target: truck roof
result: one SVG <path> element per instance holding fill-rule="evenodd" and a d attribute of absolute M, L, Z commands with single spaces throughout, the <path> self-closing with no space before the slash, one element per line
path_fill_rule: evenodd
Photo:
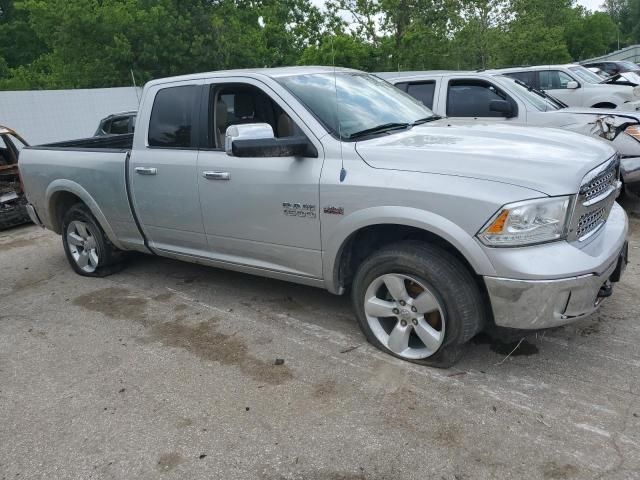
<path fill-rule="evenodd" d="M 533 71 L 542 69 L 563 68 L 578 67 L 582 65 L 575 63 L 568 63 L 566 64 L 554 64 L 531 66 L 520 66 L 508 67 L 488 70 L 486 71 L 496 72 L 529 71 Z"/>
<path fill-rule="evenodd" d="M 297 66 L 295 67 L 263 68 L 251 69 L 238 69 L 217 71 L 205 72 L 164 78 L 153 80 L 147 83 L 148 86 L 187 80 L 194 80 L 222 76 L 264 76 L 274 78 L 297 75 L 320 74 L 338 72 L 348 72 L 365 73 L 358 70 L 340 67 L 322 66 Z"/>
<path fill-rule="evenodd" d="M 475 76 L 491 76 L 490 73 L 483 71 L 465 71 L 443 70 L 435 70 L 433 71 L 417 71 L 395 72 L 377 72 L 373 74 L 385 80 L 407 80 L 416 79 L 418 80 L 425 77 L 442 76 L 472 75 Z"/>

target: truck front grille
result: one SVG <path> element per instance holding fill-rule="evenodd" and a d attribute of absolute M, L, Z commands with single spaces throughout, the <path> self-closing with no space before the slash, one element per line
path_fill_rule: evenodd
<path fill-rule="evenodd" d="M 606 192 L 617 180 L 615 169 L 609 168 L 603 175 L 596 178 L 580 189 L 584 191 L 583 195 L 586 201 L 590 201 Z"/>
<path fill-rule="evenodd" d="M 579 219 L 576 234 L 577 238 L 581 239 L 593 231 L 598 229 L 606 220 L 607 216 L 607 212 L 606 208 L 601 208 L 581 215 Z"/>
<path fill-rule="evenodd" d="M 588 173 L 583 179 L 576 202 L 569 234 L 569 240 L 583 241 L 595 234 L 606 222 L 615 201 L 615 193 L 618 189 L 619 183 L 619 157 L 615 156 L 607 162 Z"/>

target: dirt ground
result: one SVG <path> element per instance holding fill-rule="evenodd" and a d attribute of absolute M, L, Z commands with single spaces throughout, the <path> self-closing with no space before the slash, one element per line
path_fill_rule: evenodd
<path fill-rule="evenodd" d="M 513 347 L 480 338 L 470 344 L 462 361 L 453 370 L 437 370 L 405 363 L 383 354 L 366 344 L 351 314 L 348 298 L 336 297 L 321 290 L 148 256 L 134 256 L 125 271 L 104 279 L 82 279 L 68 268 L 59 236 L 31 225 L 0 233 L 0 479 L 260 479 L 264 480 L 533 479 L 640 479 L 640 199 L 624 203 L 631 216 L 631 262 L 623 280 L 595 316 L 567 327 L 530 335 L 510 357 Z"/>

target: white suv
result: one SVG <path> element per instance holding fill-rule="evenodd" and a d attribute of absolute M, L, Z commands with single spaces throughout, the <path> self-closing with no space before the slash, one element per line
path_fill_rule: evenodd
<path fill-rule="evenodd" d="M 521 67 L 493 70 L 489 73 L 498 73 L 518 79 L 535 88 L 546 91 L 571 107 L 581 107 L 604 108 L 636 111 L 640 110 L 640 87 L 608 83 L 597 75 L 581 65 L 572 64 L 556 65 L 529 67 Z"/>

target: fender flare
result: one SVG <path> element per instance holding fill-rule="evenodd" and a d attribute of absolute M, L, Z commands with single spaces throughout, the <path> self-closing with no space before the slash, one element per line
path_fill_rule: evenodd
<path fill-rule="evenodd" d="M 591 108 L 592 105 L 603 103 L 608 103 L 616 105 L 616 109 L 620 107 L 624 102 L 624 100 L 614 95 L 599 95 L 590 99 L 589 102 L 588 108 Z"/>
<path fill-rule="evenodd" d="M 392 206 L 378 206 L 357 211 L 344 218 L 334 227 L 332 232 L 323 244 L 323 276 L 328 290 L 333 293 L 341 293 L 340 287 L 337 283 L 340 260 L 345 246 L 353 234 L 363 228 L 377 225 L 392 224 L 414 227 L 438 236 L 450 243 L 469 263 L 477 275 L 495 275 L 495 270 L 489 259 L 475 238 L 460 227 L 449 220 L 434 213 L 412 207 Z"/>
<path fill-rule="evenodd" d="M 63 192 L 71 193 L 77 196 L 89 209 L 98 222 L 108 238 L 115 247 L 121 249 L 125 249 L 119 241 L 106 217 L 97 203 L 91 196 L 82 186 L 75 182 L 67 179 L 57 179 L 50 183 L 45 192 L 45 199 L 46 213 L 53 228 L 58 234 L 62 226 L 57 224 L 57 220 L 55 217 L 55 207 L 53 203 L 53 198 L 56 193 Z"/>

